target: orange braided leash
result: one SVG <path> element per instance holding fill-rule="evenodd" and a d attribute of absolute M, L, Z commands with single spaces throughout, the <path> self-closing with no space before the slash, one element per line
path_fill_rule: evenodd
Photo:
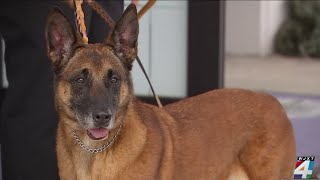
<path fill-rule="evenodd" d="M 82 8 L 82 6 L 83 0 L 74 0 L 76 11 L 77 24 L 80 32 L 82 36 L 83 41 L 86 45 L 88 42 L 88 38 L 86 32 L 86 28 L 84 18 L 84 14 Z M 100 4 L 93 0 L 86 0 L 88 1 L 84 1 L 94 10 L 95 10 L 108 25 L 113 30 L 115 23 L 111 17 L 104 9 Z M 139 19 L 155 4 L 156 0 L 149 0 L 146 5 L 144 5 L 140 11 L 138 13 L 138 17 Z"/>
<path fill-rule="evenodd" d="M 100 4 L 93 0 L 88 0 L 86 1 L 89 6 L 94 10 L 95 10 L 97 14 L 99 14 L 102 19 L 107 23 L 111 30 L 112 29 L 113 29 L 115 25 L 115 23 L 109 14 L 104 9 Z"/>
<path fill-rule="evenodd" d="M 140 19 L 151 7 L 155 4 L 156 0 L 149 0 L 146 5 L 144 5 L 140 11 L 138 13 L 138 19 Z"/>
<path fill-rule="evenodd" d="M 77 21 L 77 25 L 78 29 L 82 36 L 82 40 L 84 44 L 88 44 L 88 38 L 86 32 L 86 28 L 84 18 L 84 14 L 82 8 L 82 6 L 83 0 L 74 0 L 76 16 Z"/>

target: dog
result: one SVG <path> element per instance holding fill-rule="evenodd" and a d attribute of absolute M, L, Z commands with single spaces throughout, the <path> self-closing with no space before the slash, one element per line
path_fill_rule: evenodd
<path fill-rule="evenodd" d="M 59 175 L 62 180 L 136 179 L 187 179 L 242 180 L 246 179 L 255 180 L 279 180 L 283 178 L 291 178 L 294 171 L 295 161 L 295 142 L 292 126 L 284 110 L 278 101 L 270 95 L 241 89 L 223 89 L 215 90 L 174 103 L 160 108 L 142 102 L 134 96 L 131 75 L 132 64 L 137 55 L 138 28 L 137 11 L 135 5 L 130 5 L 116 24 L 108 39 L 104 43 L 92 44 L 83 44 L 78 34 L 60 10 L 54 9 L 48 16 L 45 34 L 46 34 L 48 55 L 52 63 L 54 74 L 55 102 L 59 118 L 56 141 Z"/>

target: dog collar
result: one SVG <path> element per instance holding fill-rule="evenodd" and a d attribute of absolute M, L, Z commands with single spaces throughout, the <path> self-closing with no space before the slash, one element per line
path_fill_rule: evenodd
<path fill-rule="evenodd" d="M 102 152 L 109 148 L 114 142 L 119 133 L 122 128 L 122 123 L 121 123 L 115 135 L 114 135 L 112 139 L 102 146 L 98 148 L 89 148 L 88 146 L 84 145 L 84 144 L 76 134 L 75 130 L 72 130 L 73 135 L 79 146 L 84 150 L 90 153 L 94 154 Z"/>

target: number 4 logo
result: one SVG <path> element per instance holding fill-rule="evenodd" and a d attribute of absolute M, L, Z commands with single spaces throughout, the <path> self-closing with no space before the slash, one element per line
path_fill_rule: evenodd
<path fill-rule="evenodd" d="M 307 160 L 303 162 L 295 169 L 294 174 L 297 175 L 302 175 L 301 178 L 311 178 L 312 174 L 313 164 L 314 166 L 314 161 Z"/>

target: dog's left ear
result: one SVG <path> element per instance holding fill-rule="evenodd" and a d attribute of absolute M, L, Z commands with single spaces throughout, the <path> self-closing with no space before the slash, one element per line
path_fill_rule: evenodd
<path fill-rule="evenodd" d="M 139 29 L 139 27 L 137 15 L 137 10 L 135 5 L 131 3 L 126 9 L 119 21 L 117 22 L 111 35 L 108 39 L 107 43 L 112 45 L 116 51 L 117 55 L 125 66 L 130 70 L 131 70 L 132 64 L 137 55 L 137 44 Z"/>

